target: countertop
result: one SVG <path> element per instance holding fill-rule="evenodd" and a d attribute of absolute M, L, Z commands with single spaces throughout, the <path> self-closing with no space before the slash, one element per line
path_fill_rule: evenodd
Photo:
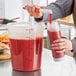
<path fill-rule="evenodd" d="M 76 65 L 74 59 L 72 57 L 65 55 L 64 60 L 63 61 L 55 62 L 54 61 L 52 55 L 51 50 L 45 49 L 43 49 L 42 57 L 41 70 L 30 72 L 21 72 L 13 70 L 12 71 L 11 60 L 1 60 L 0 63 L 0 76 L 76 76 Z"/>

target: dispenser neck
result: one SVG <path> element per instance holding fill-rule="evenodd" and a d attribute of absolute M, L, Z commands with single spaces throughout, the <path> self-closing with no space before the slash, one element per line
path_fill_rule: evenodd
<path fill-rule="evenodd" d="M 52 14 L 50 14 L 50 25 L 52 22 Z"/>

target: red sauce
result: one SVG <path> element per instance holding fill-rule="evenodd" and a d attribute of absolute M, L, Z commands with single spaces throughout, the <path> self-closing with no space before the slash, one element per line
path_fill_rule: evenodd
<path fill-rule="evenodd" d="M 41 64 L 41 60 L 42 48 L 43 44 L 42 46 L 43 38 L 37 38 L 36 40 L 31 39 L 31 40 L 17 39 L 10 39 L 11 45 L 11 49 L 12 63 L 13 69 L 23 71 L 31 71 L 40 69 Z"/>
<path fill-rule="evenodd" d="M 50 47 L 51 45 L 53 42 L 53 41 L 59 39 L 57 38 L 61 38 L 61 32 L 60 31 L 54 32 L 48 31 L 49 38 L 50 42 Z M 53 57 L 56 58 L 60 58 L 64 56 L 64 53 L 57 53 L 55 52 L 60 50 L 52 50 Z"/>

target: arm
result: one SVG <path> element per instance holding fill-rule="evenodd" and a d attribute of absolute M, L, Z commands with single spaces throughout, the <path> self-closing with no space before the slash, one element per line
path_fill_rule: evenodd
<path fill-rule="evenodd" d="M 49 12 L 48 14 L 44 12 L 46 11 L 43 10 L 47 9 L 53 10 L 52 11 L 53 13 L 52 18 L 53 20 L 67 16 L 71 14 L 73 9 L 73 0 L 58 0 L 54 3 L 52 3 L 42 10 L 44 11 L 42 11 L 44 15 L 43 17 L 43 21 L 49 21 Z"/>

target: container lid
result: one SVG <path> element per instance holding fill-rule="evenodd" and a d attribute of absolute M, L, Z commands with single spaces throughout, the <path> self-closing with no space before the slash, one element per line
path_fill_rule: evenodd
<path fill-rule="evenodd" d="M 59 31 L 60 30 L 59 27 L 59 23 L 56 21 L 52 21 L 51 25 L 49 22 L 48 30 L 53 32 L 54 31 Z"/>

